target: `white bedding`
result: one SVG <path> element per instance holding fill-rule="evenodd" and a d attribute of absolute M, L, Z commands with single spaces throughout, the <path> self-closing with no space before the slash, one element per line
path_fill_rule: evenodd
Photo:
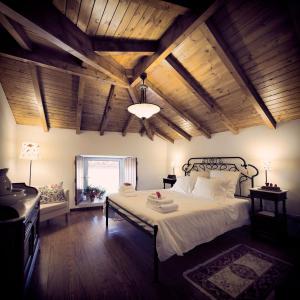
<path fill-rule="evenodd" d="M 158 225 L 157 246 L 158 258 L 163 261 L 176 254 L 182 255 L 196 246 L 203 243 L 208 242 L 220 235 L 232 229 L 245 225 L 249 223 L 249 205 L 248 200 L 240 199 L 236 198 L 213 201 L 206 200 L 169 190 L 160 190 L 161 193 L 174 200 L 179 206 L 178 211 L 170 213 L 164 214 L 154 211 L 146 206 L 146 198 L 152 191 L 138 191 L 136 197 L 126 197 L 119 194 L 112 194 L 108 197 L 118 204 L 149 223 Z"/>

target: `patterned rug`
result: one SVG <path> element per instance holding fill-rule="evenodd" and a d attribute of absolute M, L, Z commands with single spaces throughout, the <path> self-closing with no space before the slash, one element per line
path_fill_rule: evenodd
<path fill-rule="evenodd" d="M 285 279 L 292 268 L 290 264 L 281 260 L 249 247 L 245 245 L 238 245 L 199 265 L 192 269 L 186 271 L 182 274 L 189 282 L 205 294 L 212 299 L 265 299 L 270 296 L 277 285 Z"/>

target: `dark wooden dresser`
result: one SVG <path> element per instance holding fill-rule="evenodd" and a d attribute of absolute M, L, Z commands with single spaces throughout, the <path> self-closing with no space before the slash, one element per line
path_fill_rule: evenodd
<path fill-rule="evenodd" d="M 39 252 L 40 241 L 39 238 L 39 208 L 40 204 L 38 191 L 34 187 L 29 187 L 21 183 L 13 184 L 13 188 L 24 188 L 26 191 L 26 197 L 19 201 L 17 204 L 9 206 L 0 206 L 0 238 L 1 242 L 0 251 L 0 299 L 22 299 L 30 282 L 35 263 Z"/>

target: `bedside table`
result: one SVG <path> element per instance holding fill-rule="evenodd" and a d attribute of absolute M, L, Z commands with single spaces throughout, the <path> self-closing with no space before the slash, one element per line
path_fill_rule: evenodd
<path fill-rule="evenodd" d="M 164 188 L 165 190 L 165 184 L 170 184 L 172 188 L 173 186 L 176 182 L 176 179 L 172 178 L 163 178 L 163 182 Z"/>
<path fill-rule="evenodd" d="M 283 239 L 287 237 L 287 223 L 286 208 L 287 190 L 277 191 L 264 190 L 259 188 L 250 188 L 251 208 L 251 220 L 252 232 L 256 235 L 262 236 L 274 240 Z M 268 211 L 264 210 L 264 205 L 263 205 L 265 201 L 273 202 L 274 208 L 272 211 Z M 255 202 L 259 199 L 259 203 Z"/>

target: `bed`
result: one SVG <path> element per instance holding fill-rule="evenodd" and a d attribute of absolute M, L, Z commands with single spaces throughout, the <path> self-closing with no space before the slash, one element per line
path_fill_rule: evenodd
<path fill-rule="evenodd" d="M 207 170 L 219 170 L 236 172 L 240 172 L 240 176 L 238 180 L 236 194 L 232 197 L 224 200 L 213 201 L 189 194 L 185 194 L 170 190 L 161 190 L 160 192 L 178 204 L 179 208 L 177 211 L 165 214 L 154 211 L 146 206 L 147 196 L 153 191 L 138 191 L 135 197 L 126 197 L 120 194 L 113 194 L 106 198 L 106 226 L 108 229 L 108 222 L 109 210 L 113 211 L 150 236 L 153 240 L 154 278 L 156 282 L 158 279 L 158 268 L 159 260 L 163 261 L 174 255 L 182 255 L 198 245 L 208 242 L 220 235 L 232 229 L 240 227 L 249 223 L 249 205 L 247 192 L 247 188 L 242 188 L 246 183 L 250 181 L 250 187 L 254 186 L 254 177 L 258 175 L 258 169 L 252 165 L 247 164 L 243 158 L 239 157 L 199 157 L 190 159 L 182 168 L 187 177 L 193 172 L 199 172 Z"/>

